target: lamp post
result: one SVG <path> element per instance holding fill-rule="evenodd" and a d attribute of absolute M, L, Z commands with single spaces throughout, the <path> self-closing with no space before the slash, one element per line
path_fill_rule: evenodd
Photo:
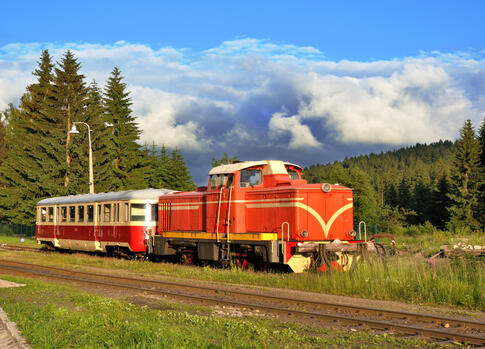
<path fill-rule="evenodd" d="M 90 194 L 94 194 L 94 185 L 93 164 L 92 148 L 91 141 L 91 129 L 90 127 L 87 123 L 83 122 L 73 122 L 72 129 L 68 132 L 71 134 L 78 134 L 79 132 L 76 127 L 76 124 L 82 124 L 88 127 L 88 132 L 89 154 L 89 190 Z"/>

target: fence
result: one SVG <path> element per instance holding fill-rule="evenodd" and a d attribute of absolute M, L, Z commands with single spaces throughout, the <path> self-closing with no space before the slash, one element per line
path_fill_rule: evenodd
<path fill-rule="evenodd" d="M 12 224 L 8 224 L 0 223 L 0 234 L 2 235 L 13 236 L 21 236 L 30 237 L 35 236 L 35 225 Z"/>

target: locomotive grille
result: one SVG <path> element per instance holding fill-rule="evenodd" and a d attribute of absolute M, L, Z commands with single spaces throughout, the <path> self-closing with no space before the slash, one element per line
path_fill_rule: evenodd
<path fill-rule="evenodd" d="M 172 209 L 172 205 L 170 202 L 166 203 L 166 202 L 160 204 L 160 211 L 161 215 L 160 224 L 161 231 L 166 232 L 171 230 L 172 223 L 171 218 L 172 220 L 172 215 L 171 213 Z"/>

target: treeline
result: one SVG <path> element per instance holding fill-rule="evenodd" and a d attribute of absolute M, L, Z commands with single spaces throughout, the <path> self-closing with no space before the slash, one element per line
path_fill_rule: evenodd
<path fill-rule="evenodd" d="M 94 164 L 94 186 L 96 192 L 114 191 L 152 187 L 189 190 L 195 187 L 183 157 L 178 150 L 159 149 L 152 145 L 139 146 L 140 131 L 131 110 L 131 100 L 119 68 L 115 67 L 102 90 L 94 80 L 88 85 L 80 71 L 81 65 L 71 51 L 66 51 L 61 60 L 55 64 L 47 49 L 41 55 L 37 68 L 33 73 L 37 81 L 27 87 L 18 107 L 11 104 L 0 116 L 0 222 L 8 223 L 31 224 L 35 222 L 35 205 L 38 200 L 49 197 L 87 193 L 89 188 L 88 165 L 88 128 L 83 124 L 76 124 L 79 134 L 69 132 L 76 121 L 86 123 L 90 126 Z"/>
<path fill-rule="evenodd" d="M 354 188 L 354 201 L 355 223 L 362 221 L 379 226 L 384 229 L 391 230 L 410 225 L 432 225 L 438 229 L 461 230 L 485 230 L 485 118 L 477 135 L 471 122 L 467 120 L 460 131 L 460 138 L 454 143 L 447 141 L 441 141 L 427 145 L 421 144 L 383 153 L 358 156 L 329 164 L 317 164 L 304 169 L 305 177 L 311 183 L 327 182 L 345 185 Z"/>

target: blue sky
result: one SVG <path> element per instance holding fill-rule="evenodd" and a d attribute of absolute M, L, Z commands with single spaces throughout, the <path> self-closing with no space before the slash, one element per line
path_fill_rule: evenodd
<path fill-rule="evenodd" d="M 422 51 L 432 51 L 453 52 L 463 50 L 483 48 L 485 1 L 445 1 L 206 1 L 86 1 L 80 2 L 58 1 L 7 1 L 2 4 L 3 15 L 0 24 L 0 45 L 16 42 L 74 42 L 113 43 L 120 40 L 148 44 L 154 47 L 167 46 L 200 50 L 218 46 L 221 42 L 241 37 L 250 37 L 288 43 L 299 46 L 312 46 L 322 51 L 328 59 L 370 60 L 412 56 Z"/>
<path fill-rule="evenodd" d="M 33 82 L 32 72 L 43 48 L 47 48 L 57 62 L 66 49 L 72 49 L 80 61 L 88 82 L 95 78 L 102 86 L 114 66 L 118 66 L 124 75 L 133 100 L 133 109 L 142 130 L 143 141 L 179 148 L 185 156 L 197 182 L 202 183 L 212 157 L 220 157 L 225 151 L 242 159 L 279 158 L 306 165 L 337 160 L 347 156 L 390 149 L 411 144 L 455 138 L 464 120 L 469 117 L 477 127 L 485 115 L 485 26 L 483 1 L 340 1 L 249 1 L 239 2 L 221 1 L 199 2 L 121 1 L 45 2 L 10 1 L 1 5 L 4 15 L 0 23 L 0 111 L 12 102 L 16 104 L 28 84 Z"/>

